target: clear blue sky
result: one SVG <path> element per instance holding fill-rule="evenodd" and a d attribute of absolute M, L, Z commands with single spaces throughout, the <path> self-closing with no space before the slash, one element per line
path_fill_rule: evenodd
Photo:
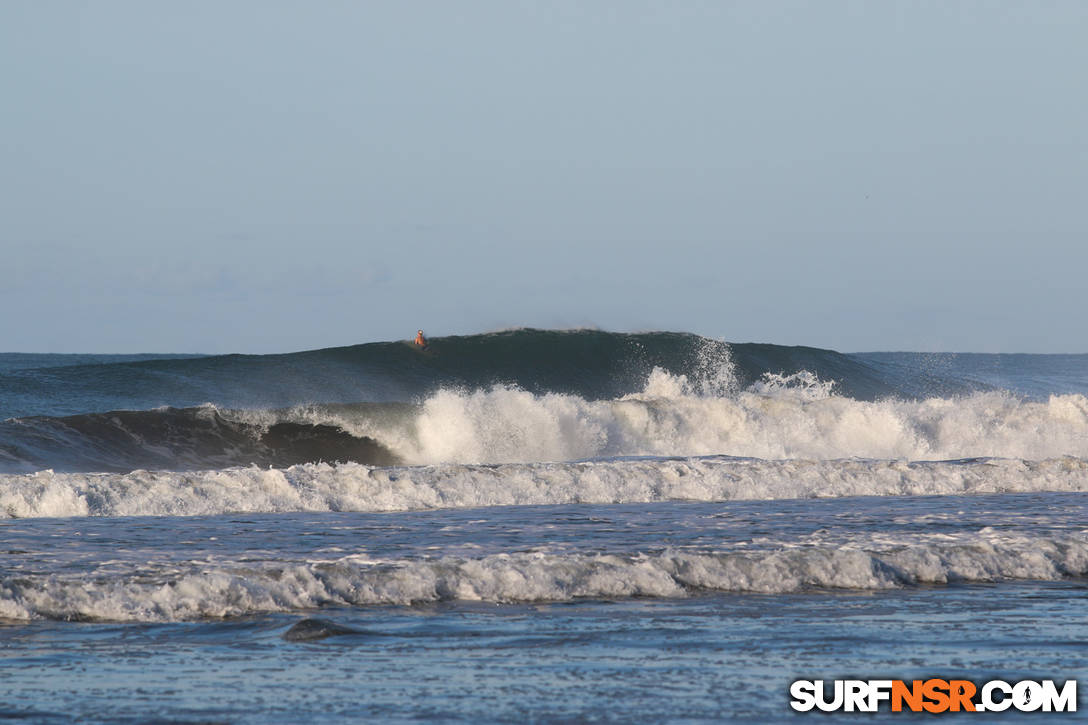
<path fill-rule="evenodd" d="M 419 326 L 438 336 L 517 326 L 686 330 L 728 339 L 847 349 L 1088 352 L 1088 2 L 511 2 L 148 2 L 3 0 L 0 11 L 0 351 L 273 352 L 410 337 Z"/>

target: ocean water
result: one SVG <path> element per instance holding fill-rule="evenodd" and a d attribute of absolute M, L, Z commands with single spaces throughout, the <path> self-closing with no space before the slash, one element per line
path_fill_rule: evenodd
<path fill-rule="evenodd" d="M 517 330 L 434 340 L 425 352 L 399 342 L 265 356 L 132 356 L 0 355 L 0 718 L 29 722 L 676 721 L 794 722 L 821 716 L 790 710 L 789 684 L 796 679 L 1079 679 L 1082 712 L 1049 715 L 1067 722 L 1083 716 L 1088 659 L 1088 355 L 861 353 L 721 342 L 681 333 Z M 913 719 L 908 714 L 839 714 L 836 719 Z M 1007 711 L 999 721 L 1037 721 L 1047 715 Z"/>

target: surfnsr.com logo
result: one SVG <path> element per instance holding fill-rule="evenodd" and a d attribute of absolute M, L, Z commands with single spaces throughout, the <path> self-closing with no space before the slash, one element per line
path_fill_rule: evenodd
<path fill-rule="evenodd" d="M 791 706 L 795 711 L 806 712 L 815 709 L 826 712 L 876 712 L 886 706 L 893 712 L 1002 712 L 1011 708 L 1023 712 L 1075 712 L 1077 708 L 1077 680 L 1068 680 L 1060 687 L 1052 680 L 1008 682 L 994 679 L 979 686 L 968 680 L 933 679 L 907 681 L 900 680 L 835 680 L 829 689 L 822 680 L 796 680 L 790 686 Z"/>

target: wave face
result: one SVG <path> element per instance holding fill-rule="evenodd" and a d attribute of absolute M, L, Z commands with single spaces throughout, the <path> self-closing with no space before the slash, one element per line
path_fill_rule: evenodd
<path fill-rule="evenodd" d="M 0 471 L 126 472 L 141 469 L 184 471 L 252 466 L 281 468 L 309 462 L 349 462 L 369 465 L 508 464 L 638 456 L 716 456 L 819 460 L 848 458 L 942 460 L 983 457 L 1031 460 L 1088 456 L 1088 356 L 920 356 L 916 354 L 842 354 L 825 350 L 721 342 L 682 333 L 630 334 L 522 330 L 477 336 L 440 338 L 423 352 L 406 343 L 380 343 L 284 355 L 122 360 L 99 364 L 73 364 L 65 358 L 49 367 L 23 356 L 0 367 L 0 403 L 13 410 L 35 399 L 36 413 L 0 421 Z M 141 401 L 161 408 L 115 410 Z M 83 409 L 72 415 L 50 415 L 68 406 Z M 170 408 L 197 399 L 203 404 Z M 101 404 L 109 412 L 86 412 Z"/>
<path fill-rule="evenodd" d="M 263 426 L 224 416 L 211 405 L 198 408 L 98 413 L 55 418 L 33 417 L 0 422 L 5 441 L 0 447 L 0 465 L 6 461 L 9 469 L 57 468 L 61 470 L 126 471 L 143 468 L 190 469 L 254 465 L 281 467 L 322 460 L 363 462 L 378 465 L 394 465 L 400 459 L 366 436 L 353 436 L 337 426 L 273 420 Z"/>
<path fill-rule="evenodd" d="M 757 344 L 728 344 L 689 334 L 668 332 L 629 334 L 592 331 L 518 330 L 488 334 L 433 339 L 425 352 L 405 342 L 385 342 L 278 355 L 227 355 L 190 358 L 120 359 L 116 357 L 58 356 L 0 355 L 0 419 L 41 415 L 55 417 L 120 409 L 187 408 L 210 402 L 224 408 L 281 408 L 306 403 L 365 402 L 411 402 L 442 389 L 479 389 L 499 385 L 515 386 L 533 394 L 563 393 L 591 400 L 609 399 L 640 391 L 654 367 L 710 385 L 720 382 L 747 387 L 768 372 L 789 375 L 806 370 L 825 380 L 837 380 L 840 394 L 864 400 L 892 395 L 914 397 L 924 388 L 931 394 L 966 392 L 988 386 L 933 374 L 907 375 L 881 360 L 867 360 L 821 349 Z M 728 360 L 728 380 L 713 380 Z"/>

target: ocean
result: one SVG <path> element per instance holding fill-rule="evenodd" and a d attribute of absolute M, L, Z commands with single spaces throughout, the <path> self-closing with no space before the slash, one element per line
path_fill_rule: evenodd
<path fill-rule="evenodd" d="M 845 679 L 1079 680 L 1081 713 L 1003 712 L 997 722 L 1082 718 L 1088 659 L 1088 355 L 861 353 L 712 340 L 689 333 L 519 330 L 433 339 L 426 350 L 396 341 L 273 355 L 90 355 L 0 354 L 0 718 L 35 723 L 527 722 L 798 722 L 822 716 L 790 707 L 792 681 Z M 886 711 L 837 714 L 834 719 L 918 719 Z M 946 721 L 982 722 L 974 713 L 945 713 Z"/>

